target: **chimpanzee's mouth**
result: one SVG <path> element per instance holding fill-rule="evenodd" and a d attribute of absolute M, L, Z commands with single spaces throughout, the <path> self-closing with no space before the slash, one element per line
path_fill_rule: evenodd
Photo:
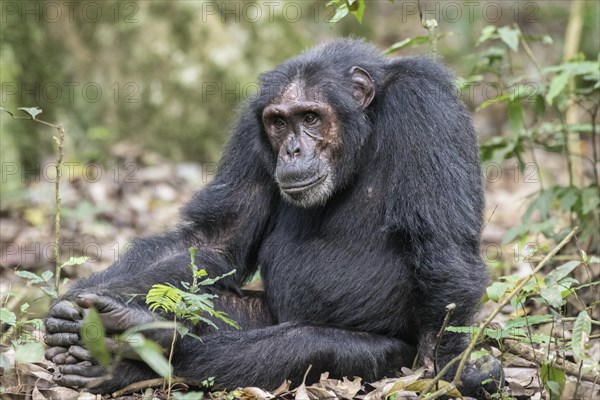
<path fill-rule="evenodd" d="M 293 184 L 295 185 L 281 186 L 282 190 L 289 194 L 297 194 L 303 192 L 319 185 L 326 180 L 328 175 L 326 174 L 320 176 L 315 179 Z"/>

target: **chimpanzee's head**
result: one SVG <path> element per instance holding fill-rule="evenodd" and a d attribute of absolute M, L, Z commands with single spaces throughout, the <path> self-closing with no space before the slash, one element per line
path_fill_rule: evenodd
<path fill-rule="evenodd" d="M 323 59 L 323 52 L 319 51 L 320 58 L 311 57 L 311 53 L 306 53 L 283 64 L 273 71 L 263 75 L 261 88 L 263 101 L 260 118 L 273 155 L 276 159 L 274 177 L 284 199 L 297 206 L 310 207 L 324 204 L 337 189 L 347 184 L 356 171 L 360 149 L 370 133 L 371 125 L 367 110 L 376 95 L 376 86 L 371 72 L 365 67 L 357 65 L 353 59 L 337 59 L 334 52 L 329 59 Z M 366 59 L 374 60 L 370 51 Z"/>

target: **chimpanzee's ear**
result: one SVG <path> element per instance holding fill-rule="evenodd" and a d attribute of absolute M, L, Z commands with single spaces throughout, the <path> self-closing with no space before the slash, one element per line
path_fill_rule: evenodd
<path fill-rule="evenodd" d="M 368 72 L 357 66 L 353 66 L 350 70 L 353 95 L 359 103 L 363 109 L 367 108 L 373 100 L 375 94 L 375 90 L 373 81 L 371 77 Z"/>

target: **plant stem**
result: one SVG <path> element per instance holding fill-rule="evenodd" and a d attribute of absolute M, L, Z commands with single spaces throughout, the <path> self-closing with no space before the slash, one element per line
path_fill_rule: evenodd
<path fill-rule="evenodd" d="M 444 334 L 446 328 L 453 313 L 456 308 L 456 303 L 451 303 L 446 306 L 446 311 L 444 320 L 436 338 L 436 342 L 434 350 L 434 375 L 437 376 L 438 374 L 438 350 L 441 344 L 441 341 Z M 437 390 L 437 385 L 436 388 Z"/>
<path fill-rule="evenodd" d="M 177 317 L 174 313 L 173 320 L 175 326 L 173 329 L 173 335 L 170 348 L 169 355 L 168 363 L 172 366 L 172 360 L 174 352 L 176 340 L 177 338 L 177 331 L 176 327 L 177 321 Z M 172 386 L 173 373 L 175 371 L 172 371 L 172 372 L 168 377 L 167 382 L 168 386 L 167 395 L 167 400 L 170 399 L 171 390 Z"/>
<path fill-rule="evenodd" d="M 420 399 L 425 395 L 435 386 L 437 391 L 437 384 L 445 374 L 449 371 L 452 366 L 461 360 L 463 353 L 460 354 L 447 363 L 435 377 L 429 383 L 423 390 L 419 398 Z"/>
<path fill-rule="evenodd" d="M 585 3 L 584 1 L 572 1 L 571 6 L 569 20 L 565 34 L 565 41 L 563 51 L 563 62 L 566 63 L 576 55 L 579 48 L 583 23 L 583 14 Z M 567 132 L 564 134 L 570 139 L 564 144 L 568 149 L 568 156 L 575 154 L 583 154 L 583 145 L 580 135 L 576 132 Z M 574 107 L 575 103 L 571 96 L 567 103 L 567 107 L 565 115 L 566 127 L 578 122 L 578 110 Z M 581 160 L 577 160 L 572 163 L 573 173 L 573 177 L 576 177 L 578 186 L 584 185 L 584 181 L 583 166 Z M 574 93 L 576 84 L 572 76 L 569 80 L 570 93 Z"/>
<path fill-rule="evenodd" d="M 61 263 L 60 262 L 60 236 L 61 206 L 61 200 L 60 183 L 62 176 L 62 164 L 64 153 L 64 142 L 65 132 L 63 126 L 60 124 L 56 126 L 58 133 L 57 144 L 58 142 L 58 155 L 56 163 L 55 199 L 56 208 L 55 221 L 55 239 L 54 248 L 55 270 L 55 290 L 58 295 L 60 288 Z"/>

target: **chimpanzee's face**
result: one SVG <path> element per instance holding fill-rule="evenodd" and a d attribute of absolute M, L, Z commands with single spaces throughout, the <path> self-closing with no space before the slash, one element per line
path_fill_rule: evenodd
<path fill-rule="evenodd" d="M 303 207 L 309 207 L 324 203 L 330 196 L 334 187 L 335 178 L 331 167 L 333 154 L 340 142 L 336 115 L 330 106 L 322 101 L 319 95 L 306 89 L 301 82 L 294 82 L 286 88 L 283 94 L 265 108 L 263 114 L 263 122 L 273 149 L 278 155 L 275 176 L 283 197 L 294 204 Z"/>
<path fill-rule="evenodd" d="M 262 115 L 263 123 L 274 152 L 278 154 L 275 177 L 283 197 L 293 204 L 302 207 L 311 207 L 324 204 L 331 196 L 336 188 L 335 163 L 342 149 L 342 134 L 337 114 L 319 90 L 309 88 L 302 81 L 294 81 L 273 101 L 265 108 Z M 373 99 L 373 86 L 369 76 L 364 70 L 354 67 L 350 72 L 353 95 L 364 109 Z"/>

